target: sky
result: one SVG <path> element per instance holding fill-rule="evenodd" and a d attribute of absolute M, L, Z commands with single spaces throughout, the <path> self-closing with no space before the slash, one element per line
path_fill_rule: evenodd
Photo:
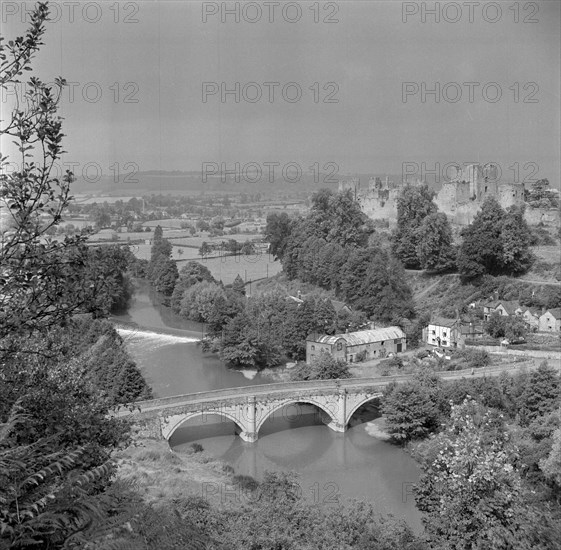
<path fill-rule="evenodd" d="M 45 44 L 33 63 L 38 76 L 49 82 L 59 74 L 71 83 L 62 97 L 66 151 L 64 162 L 78 162 L 77 172 L 93 162 L 106 175 L 127 165 L 139 170 L 201 170 L 202 163 L 223 163 L 226 170 L 252 162 L 264 168 L 264 163 L 298 163 L 304 170 L 315 164 L 336 166 L 339 174 L 362 173 L 419 175 L 435 170 L 445 179 L 447 163 L 498 163 L 502 182 L 546 177 L 557 187 L 560 179 L 560 54 L 561 2 L 475 2 L 471 8 L 463 2 L 346 1 L 334 2 L 216 2 L 172 1 L 57 3 L 44 38 Z M 11 39 L 25 31 L 25 3 L 2 2 L 2 35 Z M 1 104 L 3 120 L 11 101 L 7 90 Z M 237 82 L 240 94 L 220 92 L 235 90 Z"/>

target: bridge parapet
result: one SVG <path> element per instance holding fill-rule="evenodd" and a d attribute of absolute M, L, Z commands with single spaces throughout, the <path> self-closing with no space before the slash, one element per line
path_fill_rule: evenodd
<path fill-rule="evenodd" d="M 366 385 L 349 384 L 345 388 L 328 380 L 329 384 L 309 384 L 292 386 L 278 385 L 272 392 L 270 386 L 264 386 L 254 393 L 255 386 L 245 387 L 245 395 L 238 389 L 233 391 L 206 392 L 189 396 L 181 396 L 181 400 L 176 398 L 160 400 L 157 405 L 152 401 L 146 402 L 150 407 L 144 408 L 140 402 L 140 411 L 126 411 L 126 415 L 134 415 L 135 422 L 143 427 L 143 432 L 154 432 L 154 421 L 160 422 L 160 436 L 168 440 L 181 424 L 193 418 L 201 416 L 206 423 L 206 416 L 219 416 L 230 420 L 236 424 L 239 435 L 246 441 L 255 441 L 261 427 L 275 412 L 291 405 L 305 404 L 314 406 L 320 413 L 320 418 L 334 431 L 345 431 L 351 416 L 361 404 L 382 396 L 382 384 Z M 290 413 L 293 418 L 301 414 L 303 409 L 297 408 L 296 415 Z"/>

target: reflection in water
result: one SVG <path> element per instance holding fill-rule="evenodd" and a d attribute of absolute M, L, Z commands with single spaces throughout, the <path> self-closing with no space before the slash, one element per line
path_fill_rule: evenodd
<path fill-rule="evenodd" d="M 414 530 L 421 531 L 420 515 L 415 507 L 411 493 L 411 483 L 418 480 L 419 470 L 412 458 L 400 449 L 369 434 L 379 416 L 376 406 L 372 405 L 360 408 L 353 417 L 346 433 L 337 433 L 325 426 L 317 409 L 310 405 L 300 407 L 301 414 L 295 416 L 293 407 L 282 408 L 262 425 L 257 443 L 245 443 L 236 433 L 236 424 L 224 419 L 207 415 L 204 423 L 200 417 L 188 421 L 173 434 L 170 443 L 177 451 L 188 450 L 193 442 L 201 443 L 209 454 L 232 465 L 237 473 L 262 478 L 265 470 L 298 471 L 303 496 L 323 504 L 332 504 L 335 496 L 368 500 L 382 514 L 393 513 L 396 517 L 405 519 Z M 128 313 L 114 318 L 117 324 L 128 325 L 120 329 L 129 350 L 156 396 L 169 396 L 208 390 L 267 383 L 267 379 L 258 373 L 251 380 L 239 372 L 227 369 L 215 355 L 202 353 L 200 346 L 191 340 L 201 338 L 202 326 L 181 318 L 161 304 L 158 296 L 149 285 L 141 281 Z"/>
<path fill-rule="evenodd" d="M 371 501 L 376 511 L 405 519 L 417 531 L 421 530 L 420 517 L 412 499 L 410 487 L 419 477 L 418 467 L 411 457 L 400 449 L 369 435 L 367 428 L 380 415 L 375 406 L 365 407 L 354 419 L 346 433 L 334 432 L 322 423 L 321 416 L 313 406 L 302 405 L 302 414 L 295 419 L 288 410 L 280 411 L 271 419 L 266 421 L 260 431 L 258 441 L 252 444 L 245 442 L 236 435 L 237 426 L 229 420 L 208 416 L 203 423 L 195 418 L 187 422 L 175 432 L 170 440 L 170 445 L 178 452 L 190 450 L 191 444 L 195 442 L 200 443 L 209 454 L 233 466 L 237 474 L 250 475 L 261 480 L 265 470 L 299 472 L 299 481 L 303 495 L 317 502 L 328 504 L 333 503 L 333 494 L 339 494 L 341 502 L 348 498 Z"/>

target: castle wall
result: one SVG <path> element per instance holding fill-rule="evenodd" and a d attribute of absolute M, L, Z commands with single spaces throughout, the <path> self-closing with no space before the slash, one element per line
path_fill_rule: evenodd
<path fill-rule="evenodd" d="M 561 227 L 561 221 L 560 210 L 555 208 L 549 209 L 531 208 L 526 206 L 525 213 L 525 219 L 529 225 L 535 225 L 542 223 L 547 226 L 554 227 Z"/>
<path fill-rule="evenodd" d="M 497 185 L 495 181 L 490 181 L 478 180 L 477 182 L 475 195 L 476 197 L 476 201 L 480 203 L 480 204 L 484 202 L 486 198 L 491 197 L 497 197 Z"/>
<path fill-rule="evenodd" d="M 454 181 L 444 183 L 434 200 L 440 211 L 445 213 L 452 224 L 459 226 L 469 225 L 474 219 L 485 199 L 491 196 L 496 198 L 503 209 L 524 204 L 524 184 L 505 183 L 497 184 L 493 177 L 495 168 L 491 166 L 484 172 L 480 166 L 473 165 L 457 171 Z M 339 182 L 339 190 L 351 189 L 354 196 L 359 202 L 364 213 L 374 220 L 388 219 L 390 227 L 395 225 L 397 220 L 397 201 L 402 185 L 372 177 L 366 189 L 362 189 L 358 177 L 345 181 Z M 538 209 L 527 207 L 524 212 L 527 223 L 534 225 L 540 223 L 554 227 L 561 226 L 560 211 L 557 209 Z"/>
<path fill-rule="evenodd" d="M 397 194 L 394 192 L 389 192 L 387 198 L 383 196 L 377 197 L 370 194 L 358 196 L 361 208 L 366 215 L 372 219 L 387 219 L 391 221 L 397 221 Z"/>
<path fill-rule="evenodd" d="M 505 209 L 511 206 L 517 205 L 521 205 L 524 200 L 524 184 L 517 184 L 512 183 L 508 184 L 499 184 L 498 189 L 497 197 L 501 207 Z"/>

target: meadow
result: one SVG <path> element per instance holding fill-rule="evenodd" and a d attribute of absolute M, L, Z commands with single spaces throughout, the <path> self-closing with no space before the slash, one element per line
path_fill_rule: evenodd
<path fill-rule="evenodd" d="M 244 281 L 248 282 L 271 277 L 279 273 L 282 269 L 280 262 L 274 261 L 272 256 L 268 254 L 258 254 L 260 255 L 238 256 L 229 256 L 200 259 L 200 257 L 196 260 L 209 269 L 215 279 L 220 280 L 225 284 L 231 284 L 238 274 Z M 183 259 L 177 262 L 178 269 L 185 265 L 186 259 Z M 250 293 L 249 287 L 247 292 Z"/>

